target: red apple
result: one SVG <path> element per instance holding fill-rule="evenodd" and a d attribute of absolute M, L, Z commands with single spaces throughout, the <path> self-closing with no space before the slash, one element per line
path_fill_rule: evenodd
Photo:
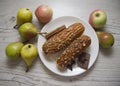
<path fill-rule="evenodd" d="M 98 37 L 100 46 L 103 48 L 109 48 L 113 46 L 115 40 L 113 35 L 111 33 L 107 32 L 97 32 Z"/>
<path fill-rule="evenodd" d="M 44 23 L 46 23 L 50 21 L 53 15 L 53 11 L 51 7 L 47 5 L 44 4 L 39 6 L 38 7 L 35 11 L 35 14 L 37 18 L 39 21 L 39 22 Z"/>
<path fill-rule="evenodd" d="M 97 29 L 103 28 L 106 24 L 107 19 L 107 15 L 106 15 L 105 11 L 104 11 L 100 9 L 96 9 L 98 10 L 94 10 L 90 15 L 89 18 L 89 22 L 92 27 L 96 30 Z"/>

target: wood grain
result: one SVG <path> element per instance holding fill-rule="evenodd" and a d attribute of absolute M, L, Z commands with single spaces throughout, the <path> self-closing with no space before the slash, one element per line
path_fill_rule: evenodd
<path fill-rule="evenodd" d="M 120 52 L 119 54 L 120 48 L 120 0 L 92 0 L 82 0 L 84 1 L 78 0 L 29 0 L 0 0 L 0 86 L 67 86 L 65 85 L 74 86 L 120 86 Z M 73 77 L 62 77 L 55 74 L 50 71 L 45 67 L 41 61 L 38 56 L 37 60 L 36 60 L 28 73 L 25 72 L 25 66 L 26 68 L 24 61 L 21 59 L 15 60 L 17 61 L 12 61 L 7 58 L 5 54 L 5 49 L 7 44 L 14 41 L 21 41 L 21 39 L 19 35 L 17 30 L 12 28 L 16 22 L 16 13 L 19 9 L 23 7 L 27 7 L 33 10 L 33 15 L 35 10 L 38 5 L 42 4 L 46 4 L 50 5 L 53 9 L 54 15 L 52 20 L 58 17 L 63 16 L 74 16 L 80 18 L 84 18 L 87 22 L 89 17 L 90 12 L 96 9 L 101 9 L 105 10 L 108 16 L 107 24 L 106 25 L 104 29 L 104 30 L 109 32 L 113 34 L 115 38 L 115 42 L 114 46 L 110 49 L 104 49 L 100 48 L 98 58 L 93 67 L 89 70 L 81 75 Z M 39 24 L 35 16 L 33 16 L 33 22 L 41 31 L 42 26 L 43 25 Z M 36 44 L 37 40 L 37 39 L 34 41 L 31 42 Z"/>

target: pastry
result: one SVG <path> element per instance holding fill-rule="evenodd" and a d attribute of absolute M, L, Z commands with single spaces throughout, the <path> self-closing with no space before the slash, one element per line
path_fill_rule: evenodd
<path fill-rule="evenodd" d="M 84 26 L 80 23 L 75 23 L 71 25 L 66 29 L 65 29 L 58 33 L 54 35 L 50 38 L 43 44 L 42 48 L 45 54 L 53 54 L 65 48 L 76 38 L 80 36 L 81 36 L 84 31 Z"/>
<path fill-rule="evenodd" d="M 59 69 L 65 69 L 71 67 L 75 62 L 75 60 L 79 54 L 81 54 L 84 50 L 90 46 L 91 42 L 91 38 L 90 37 L 86 35 L 83 35 L 79 37 L 72 42 L 63 52 L 57 59 L 56 62 Z"/>

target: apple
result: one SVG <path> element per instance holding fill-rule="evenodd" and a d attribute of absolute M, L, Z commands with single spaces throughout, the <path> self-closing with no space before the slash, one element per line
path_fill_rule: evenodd
<path fill-rule="evenodd" d="M 98 36 L 100 46 L 103 48 L 110 48 L 114 45 L 114 41 L 115 41 L 114 37 L 111 33 L 107 32 L 98 32 L 100 31 L 96 32 Z"/>
<path fill-rule="evenodd" d="M 31 22 L 32 20 L 32 11 L 30 9 L 26 8 L 22 8 L 18 10 L 17 14 L 17 18 L 16 25 L 19 26 L 27 22 Z"/>
<path fill-rule="evenodd" d="M 53 15 L 53 11 L 51 7 L 47 5 L 43 4 L 39 6 L 38 6 L 36 10 L 35 9 L 35 14 L 40 23 L 47 23 L 51 20 Z"/>
<path fill-rule="evenodd" d="M 96 9 L 98 10 L 94 10 L 90 15 L 89 18 L 89 22 L 90 24 L 95 30 L 103 28 L 106 24 L 107 18 L 106 12 L 100 9 Z"/>
<path fill-rule="evenodd" d="M 20 53 L 21 49 L 22 48 L 24 44 L 21 42 L 11 42 L 13 43 L 9 43 L 6 47 L 6 50 L 5 51 L 8 58 L 13 59 L 18 59 L 20 57 Z"/>
<path fill-rule="evenodd" d="M 22 58 L 25 62 L 27 66 L 27 68 L 26 73 L 29 69 L 29 67 L 30 67 L 37 56 L 38 54 L 37 47 L 35 45 L 31 44 L 27 44 L 23 46 L 21 50 L 21 56 Z"/>

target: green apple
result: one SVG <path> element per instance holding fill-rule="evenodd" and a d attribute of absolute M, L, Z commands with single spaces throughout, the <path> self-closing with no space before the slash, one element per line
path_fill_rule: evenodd
<path fill-rule="evenodd" d="M 106 15 L 105 11 L 98 9 L 96 10 L 95 10 L 90 14 L 89 18 L 89 22 L 91 26 L 95 29 L 99 29 L 103 28 L 106 24 L 107 19 L 107 15 Z"/>
<path fill-rule="evenodd" d="M 114 37 L 111 33 L 105 32 L 100 32 L 99 37 L 99 43 L 102 48 L 110 48 L 114 45 L 114 41 L 115 41 Z"/>
<path fill-rule="evenodd" d="M 22 24 L 19 28 L 19 33 L 22 38 L 26 40 L 29 40 L 36 36 L 38 34 L 38 30 L 35 25 L 34 25 L 31 23 L 26 23 Z"/>
<path fill-rule="evenodd" d="M 25 62 L 27 66 L 27 68 L 26 73 L 29 69 L 29 67 L 30 67 L 37 56 L 38 54 L 37 47 L 35 45 L 31 44 L 27 44 L 23 46 L 21 50 L 21 56 L 22 58 Z"/>
<path fill-rule="evenodd" d="M 20 57 L 20 53 L 21 49 L 22 48 L 24 44 L 21 42 L 13 42 L 11 43 L 6 46 L 6 50 L 5 51 L 8 58 L 12 59 L 16 59 Z"/>
<path fill-rule="evenodd" d="M 16 25 L 20 26 L 21 25 L 27 22 L 31 22 L 32 20 L 32 11 L 30 9 L 26 8 L 22 8 L 18 10 L 20 11 L 17 12 L 17 18 Z"/>

